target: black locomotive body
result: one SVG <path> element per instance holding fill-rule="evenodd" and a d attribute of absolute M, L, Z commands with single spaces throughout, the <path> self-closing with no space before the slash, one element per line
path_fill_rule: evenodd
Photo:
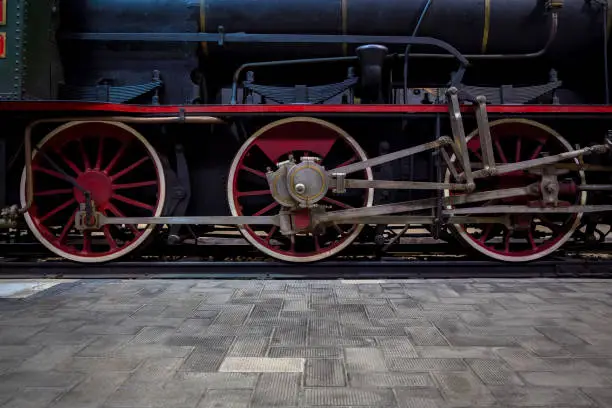
<path fill-rule="evenodd" d="M 197 242 L 237 229 L 249 244 L 273 258 L 299 263 L 326 259 L 359 244 L 387 251 L 411 228 L 421 225 L 436 238 L 495 259 L 516 262 L 540 259 L 568 245 L 604 242 L 611 181 L 608 156 L 612 134 L 608 60 L 609 10 L 608 0 L 284 0 L 0 0 L 0 124 L 6 131 L 0 138 L 1 179 L 0 206 L 20 202 L 20 207 L 6 207 L 0 220 L 9 241 L 27 230 L 52 253 L 79 262 L 105 262 L 134 253 L 154 239 L 154 254 L 178 247 L 198 248 Z"/>
<path fill-rule="evenodd" d="M 262 1 L 224 0 L 143 1 L 117 0 L 63 0 L 34 10 L 34 1 L 26 3 L 30 15 L 44 15 L 52 31 L 32 28 L 24 38 L 37 47 L 44 46 L 44 39 L 53 39 L 45 48 L 57 48 L 61 69 L 44 76 L 48 83 L 40 87 L 42 70 L 30 75 L 37 78 L 32 88 L 25 86 L 24 93 L 33 98 L 55 97 L 64 100 L 111 101 L 134 102 L 140 96 L 137 91 L 112 100 L 91 90 L 97 86 L 134 86 L 148 84 L 152 88 L 156 71 L 164 82 L 162 104 L 205 103 L 230 103 L 220 95 L 223 88 L 230 88 L 236 70 L 244 63 L 280 61 L 314 58 L 339 58 L 322 64 L 272 66 L 258 69 L 256 79 L 271 84 L 322 84 L 342 81 L 348 67 L 357 65 L 350 59 L 361 44 L 359 36 L 377 37 L 388 49 L 387 66 L 396 68 L 395 80 L 401 79 L 406 43 L 401 39 L 414 35 L 443 41 L 470 58 L 470 67 L 465 74 L 465 84 L 491 86 L 546 83 L 552 68 L 566 85 L 582 95 L 584 103 L 603 103 L 603 34 L 607 32 L 607 5 L 597 1 L 574 0 L 565 2 L 472 0 L 468 1 L 434 0 L 424 12 L 425 1 L 320 0 Z M 415 87 L 445 86 L 456 63 L 448 51 L 427 44 L 411 46 L 410 84 Z M 46 50 L 32 62 L 57 67 L 54 54 Z M 594 75 L 584 75 L 586 66 Z"/>

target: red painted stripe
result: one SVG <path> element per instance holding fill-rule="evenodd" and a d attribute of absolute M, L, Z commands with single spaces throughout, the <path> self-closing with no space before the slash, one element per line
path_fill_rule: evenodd
<path fill-rule="evenodd" d="M 0 58 L 5 58 L 6 56 L 6 34 L 2 32 L 0 32 Z"/>
<path fill-rule="evenodd" d="M 78 102 L 10 102 L 0 102 L 0 111 L 24 111 L 89 112 L 135 114 L 179 114 L 181 109 L 188 114 L 204 114 L 217 115 L 246 114 L 337 113 L 342 114 L 361 113 L 365 114 L 402 113 L 448 113 L 448 108 L 444 105 L 190 105 L 186 106 L 176 105 L 157 106 Z M 547 114 L 557 114 L 561 113 L 574 114 L 612 114 L 612 106 L 600 105 L 489 105 L 487 109 L 489 113 L 526 114 L 542 113 Z M 472 112 L 473 108 L 469 106 L 462 106 L 462 112 Z"/>
<path fill-rule="evenodd" d="M 0 0 L 0 25 L 5 25 L 6 23 L 6 0 Z"/>

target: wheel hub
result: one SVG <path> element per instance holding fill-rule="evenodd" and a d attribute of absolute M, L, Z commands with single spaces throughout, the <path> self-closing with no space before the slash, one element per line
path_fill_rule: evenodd
<path fill-rule="evenodd" d="M 300 163 L 296 163 L 293 159 L 278 164 L 278 170 L 268 172 L 267 177 L 273 197 L 277 202 L 285 207 L 294 208 L 311 208 L 315 206 L 317 202 L 324 198 L 328 190 L 328 179 L 324 167 L 320 165 L 320 159 L 316 157 L 302 157 Z"/>
<path fill-rule="evenodd" d="M 79 176 L 76 181 L 79 186 L 80 186 L 91 194 L 91 198 L 98 206 L 102 206 L 108 203 L 112 195 L 112 182 L 109 177 L 101 172 L 95 171 L 87 171 Z M 74 196 L 79 203 L 85 203 L 85 196 L 83 191 L 75 186 L 74 191 Z"/>

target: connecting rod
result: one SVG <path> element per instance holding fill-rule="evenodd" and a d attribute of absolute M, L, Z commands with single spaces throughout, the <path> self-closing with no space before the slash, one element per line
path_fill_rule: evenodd
<path fill-rule="evenodd" d="M 516 163 L 502 164 L 494 168 L 491 168 L 479 170 L 472 173 L 472 178 L 480 178 L 501 175 L 517 171 L 526 170 L 541 166 L 554 164 L 564 160 L 573 159 L 583 156 L 593 154 L 593 153 L 598 154 L 606 153 L 610 148 L 606 145 L 597 145 L 595 146 L 587 147 L 580 149 L 561 153 L 556 155 L 539 158 Z M 461 174 L 459 180 L 464 180 L 465 176 Z"/>
<path fill-rule="evenodd" d="M 417 200 L 369 207 L 335 211 L 329 212 L 316 216 L 317 222 L 338 222 L 347 219 L 355 220 L 359 219 L 365 224 L 369 221 L 366 217 L 402 213 L 423 210 L 433 208 L 437 205 L 437 198 L 429 198 L 427 199 Z M 534 195 L 538 194 L 538 183 L 525 187 L 511 188 L 509 189 L 446 197 L 443 198 L 443 206 L 451 206 L 491 200 L 523 196 Z"/>
<path fill-rule="evenodd" d="M 335 174 L 348 174 L 374 167 L 409 156 L 453 144 L 453 140 L 446 136 L 442 136 L 438 140 L 383 155 L 371 159 L 336 168 L 328 171 L 328 174 L 332 176 Z"/>

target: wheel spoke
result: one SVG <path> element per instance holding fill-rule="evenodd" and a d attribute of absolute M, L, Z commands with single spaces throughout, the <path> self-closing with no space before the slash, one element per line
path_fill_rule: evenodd
<path fill-rule="evenodd" d="M 43 223 L 43 222 L 47 220 L 54 215 L 63 210 L 71 205 L 76 204 L 76 200 L 75 198 L 71 198 L 71 199 L 65 202 L 59 206 L 49 212 L 44 216 L 39 218 L 39 222 Z"/>
<path fill-rule="evenodd" d="M 318 251 L 320 251 L 320 246 L 318 238 L 318 236 L 314 234 L 312 236 L 314 241 L 315 249 Z"/>
<path fill-rule="evenodd" d="M 110 227 L 109 225 L 105 225 L 103 229 L 104 231 L 105 238 L 109 245 L 111 249 L 116 249 L 118 246 L 116 242 L 112 236 L 110 231 Z"/>
<path fill-rule="evenodd" d="M 479 239 L 480 242 L 485 243 L 489 235 L 492 231 L 493 227 L 493 224 L 487 224 L 483 233 Z"/>
<path fill-rule="evenodd" d="M 37 192 L 33 195 L 38 196 L 47 196 L 65 194 L 72 194 L 74 190 L 70 189 L 56 189 L 52 190 L 49 190 Z"/>
<path fill-rule="evenodd" d="M 91 231 L 84 231 L 83 238 L 83 247 L 82 252 L 86 253 L 90 253 L 92 252 L 91 245 L 92 242 Z"/>
<path fill-rule="evenodd" d="M 266 243 L 269 244 L 272 237 L 275 232 L 276 232 L 278 228 L 275 224 L 268 233 L 266 237 Z"/>
<path fill-rule="evenodd" d="M 57 154 L 62 160 L 67 165 L 74 171 L 77 176 L 83 173 L 83 170 L 82 170 L 71 160 L 63 153 L 62 154 L 61 150 L 57 150 L 56 152 Z"/>
<path fill-rule="evenodd" d="M 278 202 L 275 201 L 254 214 L 254 216 L 260 216 L 275 208 L 275 207 L 279 205 Z"/>
<path fill-rule="evenodd" d="M 88 157 L 83 144 L 82 139 L 80 139 L 78 145 L 79 143 L 79 148 L 82 158 L 85 169 L 85 170 L 89 170 L 91 169 L 91 165 Z"/>
<path fill-rule="evenodd" d="M 104 137 L 100 137 L 99 140 L 98 150 L 97 154 L 97 158 L 95 167 L 96 171 L 101 169 L 103 153 L 104 143 Z"/>
<path fill-rule="evenodd" d="M 532 250 L 536 250 L 537 246 L 534 239 L 532 230 L 531 227 L 528 231 L 527 235 L 527 239 L 530 244 L 532 248 Z"/>
<path fill-rule="evenodd" d="M 113 194 L 111 198 L 125 203 L 130 205 L 148 210 L 153 212 L 154 211 L 154 207 L 152 206 L 138 201 L 118 194 Z"/>
<path fill-rule="evenodd" d="M 521 161 L 521 150 L 522 138 L 518 136 L 517 141 L 516 147 L 515 162 L 517 163 Z"/>
<path fill-rule="evenodd" d="M 351 164 L 357 160 L 357 158 L 355 155 L 348 160 L 336 166 L 333 167 L 338 168 L 340 168 L 348 165 Z"/>
<path fill-rule="evenodd" d="M 468 145 L 468 150 L 469 150 L 481 161 L 483 160 L 482 156 L 480 152 L 480 146 Z"/>
<path fill-rule="evenodd" d="M 342 236 L 346 234 L 346 232 L 340 228 L 340 227 L 336 222 L 332 222 L 334 223 L 332 224 L 335 230 Z"/>
<path fill-rule="evenodd" d="M 112 188 L 114 190 L 129 189 L 142 187 L 149 186 L 157 185 L 159 183 L 155 180 L 150 180 L 152 181 L 147 181 L 131 183 L 123 184 L 114 184 Z"/>
<path fill-rule="evenodd" d="M 496 139 L 495 142 L 496 149 L 502 163 L 508 163 L 508 161 L 505 155 L 503 150 L 499 139 Z"/>
<path fill-rule="evenodd" d="M 36 171 L 44 173 L 59 179 L 69 182 L 66 176 L 54 170 L 49 169 L 35 165 L 32 166 L 33 171 Z"/>
<path fill-rule="evenodd" d="M 504 235 L 504 249 L 506 253 L 510 253 L 510 238 L 512 233 L 511 230 L 507 230 L 505 234 Z"/>
<path fill-rule="evenodd" d="M 67 236 L 67 235 L 75 221 L 76 215 L 76 211 L 72 213 L 72 214 L 68 221 L 65 225 L 58 239 L 59 242 L 62 243 L 64 242 Z"/>
<path fill-rule="evenodd" d="M 123 155 L 127 147 L 127 143 L 123 143 L 115 155 L 111 160 L 110 162 L 104 170 L 103 172 L 106 174 L 110 174 L 111 170 L 112 171 L 119 160 Z"/>
<path fill-rule="evenodd" d="M 110 177 L 112 181 L 114 181 L 119 178 L 130 172 L 145 162 L 145 161 L 149 160 L 149 156 L 145 156 L 121 171 L 115 174 Z"/>
<path fill-rule="evenodd" d="M 553 233 L 557 233 L 560 231 L 561 227 L 550 220 L 546 217 L 541 215 L 539 216 L 540 222 L 541 224 L 550 229 Z"/>
<path fill-rule="evenodd" d="M 123 218 L 127 217 L 117 208 L 112 203 L 108 203 L 107 206 L 108 211 L 112 212 L 115 216 Z M 133 231 L 136 236 L 139 236 L 141 233 L 136 226 L 132 224 L 128 224 L 128 225 L 132 231 Z"/>
<path fill-rule="evenodd" d="M 263 178 L 266 179 L 266 176 L 264 172 L 253 169 L 245 165 L 242 165 L 238 168 L 240 169 L 248 172 L 255 175 Z"/>
<path fill-rule="evenodd" d="M 272 192 L 268 189 L 269 190 L 260 190 L 244 192 L 237 192 L 237 197 L 252 196 L 270 195 L 271 193 Z"/>
<path fill-rule="evenodd" d="M 348 209 L 355 208 L 349 205 L 333 199 L 328 197 L 325 197 L 321 200 L 331 204 L 332 204 L 345 209 Z"/>
<path fill-rule="evenodd" d="M 544 143 L 542 143 L 538 145 L 538 146 L 531 155 L 529 160 L 531 160 L 536 159 L 542 150 L 544 146 Z"/>

